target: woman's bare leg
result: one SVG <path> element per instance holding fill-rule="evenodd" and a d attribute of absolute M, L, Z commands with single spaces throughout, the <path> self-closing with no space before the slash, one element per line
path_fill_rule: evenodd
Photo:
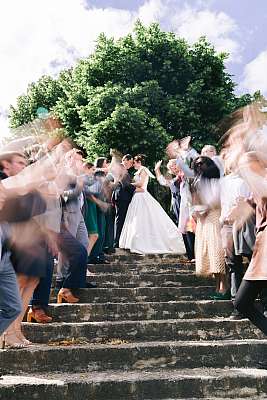
<path fill-rule="evenodd" d="M 24 342 L 29 344 L 29 342 L 25 337 L 22 332 L 21 327 L 22 329 L 22 322 L 30 301 L 33 295 L 33 293 L 39 282 L 39 278 L 37 277 L 29 277 L 28 279 L 28 283 L 24 288 L 24 289 L 22 293 L 22 302 L 23 308 L 22 312 L 15 322 L 16 322 L 16 331 L 17 337 L 18 337 Z"/>
<path fill-rule="evenodd" d="M 29 277 L 23 274 L 18 274 L 17 277 L 20 292 L 22 300 L 22 312 L 18 317 L 10 326 L 7 330 L 5 334 L 6 340 L 6 344 L 11 346 L 14 344 L 15 346 L 20 344 L 22 345 L 26 345 L 26 339 L 21 331 L 21 323 L 28 306 L 30 300 L 32 296 L 33 292 L 39 281 L 39 278 L 33 277 Z"/>

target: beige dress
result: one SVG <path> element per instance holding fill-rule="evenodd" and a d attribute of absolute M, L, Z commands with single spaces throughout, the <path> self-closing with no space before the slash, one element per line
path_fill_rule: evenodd
<path fill-rule="evenodd" d="M 220 214 L 220 209 L 211 209 L 205 217 L 199 218 L 197 220 L 195 238 L 195 246 L 196 268 L 196 274 L 203 276 L 209 276 L 215 274 L 225 274 L 225 269 L 224 252 L 222 244 L 221 235 L 221 229 L 219 220 Z"/>

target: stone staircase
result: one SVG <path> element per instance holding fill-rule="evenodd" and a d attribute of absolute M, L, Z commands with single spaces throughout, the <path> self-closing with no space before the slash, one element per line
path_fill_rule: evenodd
<path fill-rule="evenodd" d="M 267 355 L 267 341 L 247 320 L 233 321 L 227 319 L 232 310 L 230 301 L 210 301 L 208 296 L 214 289 L 212 281 L 196 277 L 190 264 L 173 256 L 142 256 L 122 254 L 110 257 L 111 265 L 90 266 L 91 275 L 87 278 L 97 281 L 98 287 L 94 289 L 83 289 L 77 293 L 82 301 L 78 304 L 55 304 L 55 293 L 52 293 L 50 310 L 54 323 L 45 325 L 24 323 L 26 337 L 38 344 L 25 349 L 0 351 L 0 367 L 4 375 L 0 383 L 0 399 L 9 400 L 49 399 L 54 400 L 134 400 L 231 399 L 267 399 L 267 371 L 256 369 L 256 361 Z"/>

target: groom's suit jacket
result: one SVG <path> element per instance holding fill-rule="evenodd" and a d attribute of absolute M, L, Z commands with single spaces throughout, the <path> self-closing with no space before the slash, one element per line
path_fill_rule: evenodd
<path fill-rule="evenodd" d="M 127 170 L 125 168 L 125 174 L 122 180 L 117 183 L 113 191 L 112 198 L 112 202 L 116 205 L 119 203 L 123 203 L 128 206 L 131 201 L 136 188 L 135 186 L 131 184 L 131 177 Z"/>
<path fill-rule="evenodd" d="M 119 247 L 119 240 L 120 236 L 126 216 L 129 205 L 131 201 L 136 188 L 135 186 L 131 184 L 131 178 L 127 170 L 125 169 L 125 173 L 123 179 L 117 183 L 113 191 L 111 200 L 115 207 L 116 214 L 115 215 L 115 247 Z"/>

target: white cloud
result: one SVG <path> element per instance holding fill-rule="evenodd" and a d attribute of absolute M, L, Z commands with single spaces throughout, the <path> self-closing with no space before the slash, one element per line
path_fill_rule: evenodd
<path fill-rule="evenodd" d="M 217 50 L 229 51 L 234 54 L 235 58 L 239 50 L 238 44 L 232 39 L 232 35 L 237 29 L 235 22 L 224 13 L 213 13 L 204 8 L 202 0 L 198 0 L 198 10 L 189 7 L 184 5 L 185 0 L 145 0 L 138 10 L 132 11 L 127 10 L 127 1 L 124 9 L 88 7 L 83 0 L 9 0 L 1 0 L 0 5 L 1 22 L 0 27 L 0 56 L 1 60 L 0 71 L 0 108 L 6 111 L 9 104 L 15 103 L 17 96 L 25 91 L 29 83 L 35 81 L 44 74 L 56 75 L 62 68 L 72 66 L 78 58 L 88 56 L 93 50 L 97 36 L 102 32 L 117 38 L 126 34 L 132 30 L 135 21 L 138 17 L 146 24 L 159 21 L 164 29 L 172 29 L 180 35 L 191 41 L 197 40 L 199 36 L 206 34 L 209 40 L 213 42 Z M 2 133 L 5 125 L 3 114 L 0 113 L 0 128 Z"/>
<path fill-rule="evenodd" d="M 182 10 L 177 12 L 173 15 L 171 20 L 172 28 L 177 34 L 186 39 L 191 43 L 195 42 L 202 36 L 206 36 L 208 40 L 212 43 L 218 52 L 227 52 L 231 54 L 227 62 L 234 60 L 237 61 L 240 56 L 241 47 L 237 40 L 233 37 L 238 31 L 238 27 L 235 21 L 229 16 L 223 12 L 213 12 L 207 9 L 202 10 L 196 9 L 187 6 Z"/>
<path fill-rule="evenodd" d="M 259 90 L 267 97 L 267 50 L 260 52 L 257 57 L 245 66 L 244 70 L 243 79 L 240 85 L 241 88 L 252 93 Z"/>
<path fill-rule="evenodd" d="M 117 38 L 127 33 L 132 29 L 136 14 L 125 10 L 93 8 L 86 8 L 82 0 L 48 0 L 44 2 L 40 0 L 2 0 L 0 4 L 1 23 L 0 28 L 0 56 L 1 60 L 0 71 L 0 107 L 6 110 L 10 104 L 15 103 L 17 96 L 25 91 L 29 83 L 35 81 L 44 74 L 56 75 L 62 68 L 72 66 L 78 58 L 88 56 L 94 47 L 97 36 L 103 31 L 109 35 Z M 0 127 L 2 135 L 6 124 L 5 119 L 1 113 L 0 118 Z"/>
<path fill-rule="evenodd" d="M 7 0 L 0 3 L 0 12 L 2 19 L 0 30 L 1 63 L 0 86 L 0 104 L 14 101 L 17 94 L 25 90 L 28 83 L 37 79 L 44 73 L 55 73 L 59 70 L 74 63 L 75 59 L 86 56 L 92 51 L 97 37 L 103 30 L 109 35 L 117 37 L 128 32 L 132 26 L 132 14 L 126 10 L 100 9 L 86 9 L 82 1 L 76 0 L 48 0 L 44 2 L 39 0 Z"/>
<path fill-rule="evenodd" d="M 147 1 L 139 8 L 138 13 L 138 18 L 140 18 L 144 24 L 148 25 L 156 21 L 160 22 L 162 18 L 166 15 L 168 15 L 169 10 L 167 5 L 168 1 L 163 4 L 163 1 L 159 0 L 150 0 L 148 1 Z"/>

